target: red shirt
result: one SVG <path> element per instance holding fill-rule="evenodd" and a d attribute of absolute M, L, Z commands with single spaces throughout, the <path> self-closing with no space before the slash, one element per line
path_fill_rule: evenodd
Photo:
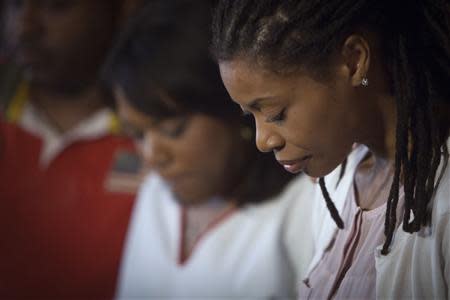
<path fill-rule="evenodd" d="M 45 168 L 40 165 L 39 158 L 43 141 L 14 124 L 0 122 L 0 299 L 22 297 L 53 299 L 69 298 L 96 299 L 112 298 L 114 294 L 117 274 L 125 236 L 134 199 L 134 194 L 108 191 L 105 187 L 105 181 L 108 177 L 118 149 L 134 149 L 131 141 L 121 137 L 109 135 L 96 139 L 75 142 L 65 149 Z"/>

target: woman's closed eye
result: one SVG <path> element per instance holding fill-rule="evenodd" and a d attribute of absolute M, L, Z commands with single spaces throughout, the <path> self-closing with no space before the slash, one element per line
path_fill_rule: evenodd
<path fill-rule="evenodd" d="M 159 127 L 159 131 L 164 135 L 171 138 L 176 138 L 181 136 L 184 132 L 187 126 L 188 122 L 188 118 L 181 118 L 174 120 L 170 120 L 164 123 L 164 121 Z"/>
<path fill-rule="evenodd" d="M 247 117 L 252 115 L 252 113 L 246 110 L 242 110 L 241 116 L 242 114 L 243 117 Z"/>
<path fill-rule="evenodd" d="M 286 108 L 283 108 L 280 112 L 272 116 L 266 118 L 266 122 L 271 123 L 281 124 L 285 119 L 286 112 Z"/>

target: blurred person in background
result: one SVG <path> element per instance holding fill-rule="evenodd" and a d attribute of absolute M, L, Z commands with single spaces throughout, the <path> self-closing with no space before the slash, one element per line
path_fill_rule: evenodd
<path fill-rule="evenodd" d="M 25 298 L 112 298 L 115 288 L 116 276 L 129 217 L 134 200 L 139 164 L 135 154 L 133 141 L 120 135 L 117 119 L 108 106 L 110 96 L 99 83 L 98 72 L 120 24 L 125 18 L 122 11 L 129 10 L 127 3 L 122 1 L 61 0 L 25 1 L 4 0 L 4 20 L 3 35 L 10 64 L 21 72 L 15 85 L 0 87 L 10 89 L 1 93 L 6 109 L 0 118 L 0 234 L 2 238 L 0 249 L 0 299 Z"/>
<path fill-rule="evenodd" d="M 313 183 L 305 176 L 294 177 L 283 170 L 270 156 L 258 152 L 252 140 L 253 122 L 242 117 L 240 108 L 230 102 L 219 75 L 218 68 L 208 53 L 211 8 L 210 1 L 164 1 L 151 2 L 125 30 L 107 62 L 104 71 L 105 79 L 114 91 L 117 107 L 125 129 L 140 142 L 143 158 L 151 171 L 141 187 L 130 225 L 120 273 L 117 297 L 121 299 L 169 298 L 212 299 L 219 297 L 230 299 L 290 299 L 296 297 L 296 284 L 302 276 L 312 254 L 309 232 L 311 187 Z"/>

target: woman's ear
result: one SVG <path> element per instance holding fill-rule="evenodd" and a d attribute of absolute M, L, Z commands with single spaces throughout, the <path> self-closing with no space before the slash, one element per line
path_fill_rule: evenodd
<path fill-rule="evenodd" d="M 345 70 L 349 80 L 352 86 L 356 87 L 362 85 L 364 86 L 368 84 L 367 74 L 369 70 L 370 64 L 370 49 L 369 44 L 365 38 L 360 35 L 353 34 L 349 36 L 345 41 L 342 47 L 341 53 L 341 57 L 343 60 L 343 67 L 347 70 Z"/>

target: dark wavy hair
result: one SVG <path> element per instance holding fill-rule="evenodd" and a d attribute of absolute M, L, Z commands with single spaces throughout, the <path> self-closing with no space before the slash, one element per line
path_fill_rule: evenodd
<path fill-rule="evenodd" d="M 253 120 L 243 118 L 239 106 L 232 104 L 220 78 L 218 67 L 209 52 L 211 29 L 212 1 L 198 0 L 193 1 L 185 0 L 170 1 L 160 0 L 150 2 L 128 25 L 121 34 L 102 71 L 103 81 L 111 88 L 120 85 L 133 107 L 149 116 L 158 120 L 198 113 L 207 114 L 230 124 L 241 124 L 242 128 L 249 127 L 251 133 L 254 129 Z M 253 143 L 252 139 L 249 139 L 245 148 L 249 148 L 244 174 L 240 174 L 241 180 L 229 196 L 236 198 L 240 204 L 261 202 L 280 193 L 282 189 L 293 177 L 285 172 L 270 156 L 259 153 Z M 172 107 L 163 99 L 167 96 L 175 101 L 176 105 Z"/>
<path fill-rule="evenodd" d="M 349 34 L 366 30 L 377 33 L 382 43 L 382 54 L 392 93 L 396 99 L 397 113 L 395 172 L 387 204 L 385 228 L 386 239 L 382 253 L 387 254 L 396 226 L 396 212 L 400 186 L 404 183 L 405 199 L 403 229 L 407 232 L 417 232 L 430 221 L 429 205 L 434 191 L 438 168 L 443 155 L 446 163 L 448 156 L 446 141 L 449 135 L 450 65 L 450 2 L 445 0 L 380 1 L 366 0 L 219 0 L 213 23 L 213 51 L 218 61 L 227 61 L 241 57 L 259 64 L 275 73 L 292 72 L 301 67 L 320 72 L 326 69 L 332 55 Z M 342 224 L 321 178 L 320 184 L 333 218 L 341 228 Z M 415 219 L 410 219 L 412 213 Z"/>

